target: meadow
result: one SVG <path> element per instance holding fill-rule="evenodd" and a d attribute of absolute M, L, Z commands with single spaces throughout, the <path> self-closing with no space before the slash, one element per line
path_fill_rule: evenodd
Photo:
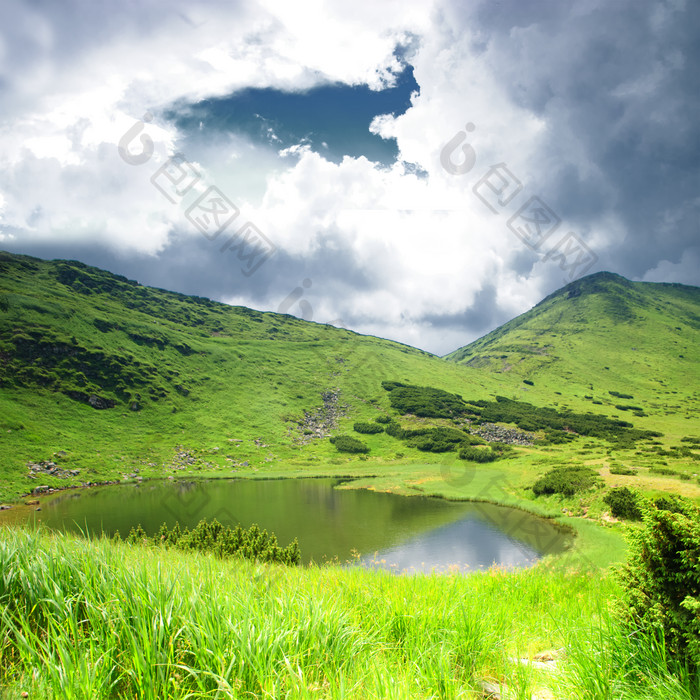
<path fill-rule="evenodd" d="M 632 699 L 698 698 L 698 679 L 670 654 L 658 633 L 629 631 L 619 620 L 620 588 L 610 571 L 583 570 L 573 558 L 564 566 L 545 561 L 534 568 L 512 572 L 495 569 L 470 575 L 408 576 L 337 566 L 304 568 L 215 558 L 204 554 L 150 548 L 48 533 L 4 529 L 0 534 L 0 592 L 2 631 L 0 650 L 0 697 L 72 698 L 479 698 L 487 690 L 504 692 L 503 698 Z"/>
<path fill-rule="evenodd" d="M 257 562 L 16 528 L 0 527 L 0 697 L 63 698 L 478 698 L 502 686 L 503 698 L 644 700 L 700 698 L 697 676 L 679 661 L 658 631 L 625 627 L 622 589 L 613 569 L 626 559 L 629 538 L 641 530 L 633 508 L 610 514 L 625 487 L 640 504 L 680 495 L 700 503 L 700 390 L 693 378 L 700 359 L 699 289 L 677 285 L 633 283 L 605 272 L 575 281 L 503 327 L 443 358 L 401 344 L 275 313 L 264 313 L 151 288 L 75 261 L 44 261 L 0 252 L 0 501 L 13 507 L 0 514 L 0 523 L 23 523 L 50 489 L 82 488 L 98 482 L 201 477 L 234 478 L 354 477 L 342 487 L 502 504 L 553 519 L 578 533 L 572 551 L 526 570 L 411 577 L 338 565 L 309 568 Z M 503 432 L 520 437 L 511 445 L 498 441 Z M 582 489 L 564 489 L 575 475 Z"/>

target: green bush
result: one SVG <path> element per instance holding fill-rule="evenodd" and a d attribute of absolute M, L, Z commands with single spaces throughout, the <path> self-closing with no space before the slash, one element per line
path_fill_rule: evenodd
<path fill-rule="evenodd" d="M 489 443 L 486 440 L 477 435 L 470 434 L 466 434 L 463 438 L 463 445 L 485 445 Z"/>
<path fill-rule="evenodd" d="M 385 430 L 386 434 L 399 439 L 403 438 L 405 431 L 397 421 L 392 420 L 386 425 Z"/>
<path fill-rule="evenodd" d="M 370 451 L 368 446 L 355 438 L 354 437 L 341 435 L 342 436 L 337 436 L 330 439 L 331 443 L 333 443 L 338 451 L 349 453 L 367 453 Z"/>
<path fill-rule="evenodd" d="M 663 510 L 678 513 L 683 513 L 683 502 L 681 497 L 677 495 L 670 495 L 668 496 L 663 496 L 659 497 L 653 501 L 653 505 L 659 510 Z"/>
<path fill-rule="evenodd" d="M 524 378 L 523 383 L 532 386 L 534 386 L 534 382 L 530 380 Z"/>
<path fill-rule="evenodd" d="M 468 445 L 460 449 L 458 458 L 479 463 L 485 463 L 492 462 L 498 459 L 498 455 L 490 448 L 480 448 Z"/>
<path fill-rule="evenodd" d="M 634 397 L 635 396 L 631 395 L 614 391 L 609 391 L 608 393 L 612 396 L 623 399 L 633 399 Z"/>
<path fill-rule="evenodd" d="M 650 468 L 650 472 L 656 474 L 671 476 L 678 476 L 679 472 L 670 468 L 653 466 Z"/>
<path fill-rule="evenodd" d="M 404 385 L 394 382 L 383 382 L 382 386 L 390 392 L 389 397 L 392 407 L 403 414 L 411 414 L 422 417 L 445 418 L 453 417 L 464 413 L 465 404 L 462 398 L 454 394 L 436 388 Z"/>
<path fill-rule="evenodd" d="M 545 429 L 546 433 L 544 444 L 556 444 L 571 440 L 580 435 L 600 438 L 616 444 L 619 449 L 633 448 L 636 441 L 645 440 L 662 436 L 658 431 L 635 429 L 632 423 L 593 413 L 575 413 L 567 409 L 558 410 L 552 407 L 542 407 L 496 395 L 495 401 L 479 400 L 465 401 L 461 396 L 434 388 L 405 385 L 398 382 L 383 382 L 382 386 L 388 391 L 392 407 L 403 414 L 412 414 L 423 417 L 446 418 L 469 417 L 475 425 L 482 422 L 501 423 L 513 423 L 523 430 L 534 431 Z M 630 409 L 639 409 L 633 405 Z M 633 397 L 622 394 L 626 398 Z"/>
<path fill-rule="evenodd" d="M 642 514 L 639 505 L 639 500 L 636 493 L 626 487 L 612 488 L 609 493 L 603 498 L 604 502 L 610 506 L 611 513 L 614 517 L 632 520 L 641 520 Z"/>
<path fill-rule="evenodd" d="M 589 467 L 578 466 L 557 467 L 539 478 L 532 487 L 535 495 L 560 494 L 567 496 L 571 496 L 579 492 L 592 488 L 599 480 L 597 473 Z"/>
<path fill-rule="evenodd" d="M 544 429 L 544 438 L 540 438 L 536 441 L 538 445 L 546 445 L 565 444 L 572 441 L 576 438 L 576 435 L 562 430 L 548 429 Z"/>
<path fill-rule="evenodd" d="M 636 474 L 637 470 L 620 465 L 614 465 L 609 468 L 610 474 L 617 475 L 629 475 L 631 476 Z"/>
<path fill-rule="evenodd" d="M 384 432 L 384 428 L 376 423 L 360 422 L 356 422 L 353 426 L 354 431 L 363 434 L 375 434 L 379 433 Z"/>
<path fill-rule="evenodd" d="M 380 424 L 387 424 L 391 422 L 392 421 L 391 417 L 386 415 L 376 417 L 374 421 Z"/>
<path fill-rule="evenodd" d="M 465 440 L 466 435 L 463 431 L 451 428 L 442 427 L 427 429 L 421 429 L 419 434 L 409 437 L 407 444 L 418 449 L 423 451 L 442 452 L 450 451 Z"/>
<path fill-rule="evenodd" d="M 623 587 L 625 607 L 620 610 L 620 614 L 632 628 L 644 629 L 653 628 L 663 631 L 669 655 L 689 664 L 697 674 L 700 669 L 700 509 L 685 499 L 674 502 L 675 511 L 648 506 L 642 508 L 644 527 L 631 533 L 628 561 L 619 574 Z"/>
<path fill-rule="evenodd" d="M 129 544 L 140 544 L 167 547 L 204 552 L 211 552 L 222 558 L 234 556 L 265 562 L 276 562 L 291 565 L 299 564 L 301 556 L 296 538 L 287 548 L 280 548 L 275 535 L 261 529 L 255 524 L 246 530 L 239 525 L 234 528 L 224 526 L 215 519 L 210 523 L 203 518 L 191 532 L 187 527 L 183 531 L 177 522 L 170 531 L 165 522 L 153 537 L 149 538 L 140 524 L 132 528 L 125 541 Z M 118 531 L 114 539 L 120 539 Z"/>

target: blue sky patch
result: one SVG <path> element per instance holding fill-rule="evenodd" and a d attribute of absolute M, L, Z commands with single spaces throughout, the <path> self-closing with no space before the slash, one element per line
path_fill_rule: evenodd
<path fill-rule="evenodd" d="M 274 89 L 246 89 L 223 98 L 211 99 L 172 110 L 166 117 L 174 120 L 178 128 L 187 134 L 187 139 L 210 138 L 213 131 L 246 135 L 254 141 L 273 145 L 280 149 L 305 142 L 314 150 L 329 160 L 338 163 L 346 155 L 354 157 L 364 156 L 373 161 L 385 164 L 394 162 L 399 152 L 395 140 L 386 140 L 370 132 L 369 127 L 373 117 L 382 114 L 402 114 L 411 106 L 411 93 L 420 91 L 411 66 L 407 65 L 397 78 L 394 86 L 380 91 L 374 91 L 365 86 L 350 86 L 338 83 L 319 87 L 303 92 L 286 92 Z"/>

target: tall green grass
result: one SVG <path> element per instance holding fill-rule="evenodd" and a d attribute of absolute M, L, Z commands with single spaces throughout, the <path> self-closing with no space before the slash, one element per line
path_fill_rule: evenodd
<path fill-rule="evenodd" d="M 534 568 L 513 573 L 495 569 L 466 576 L 401 576 L 355 568 L 295 568 L 244 561 L 221 561 L 207 555 L 158 550 L 43 533 L 5 530 L 0 533 L 0 696 L 11 698 L 28 691 L 30 698 L 476 698 L 480 680 L 507 684 L 520 699 L 549 687 L 556 698 L 693 698 L 692 680 L 667 657 L 662 640 L 649 635 L 626 636 L 612 612 L 618 589 L 608 576 Z M 563 649 L 556 673 L 545 673 L 518 661 L 546 649 Z"/>

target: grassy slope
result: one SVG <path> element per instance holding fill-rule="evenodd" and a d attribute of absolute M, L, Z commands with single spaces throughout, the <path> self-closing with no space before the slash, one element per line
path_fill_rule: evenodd
<path fill-rule="evenodd" d="M 387 378 L 434 386 L 477 399 L 500 395 L 616 415 L 608 389 L 631 394 L 651 417 L 631 419 L 637 426 L 663 430 L 665 447 L 700 431 L 686 416 L 698 407 L 691 371 L 678 369 L 674 354 L 684 354 L 697 366 L 697 291 L 642 284 L 643 297 L 658 296 L 658 310 L 629 303 L 648 323 L 610 326 L 600 295 L 548 299 L 535 310 L 549 313 L 535 332 L 531 315 L 467 348 L 483 352 L 489 366 L 479 368 L 442 360 L 400 345 L 274 314 L 261 314 L 135 286 L 90 268 L 81 273 L 109 290 L 88 295 L 55 279 L 62 265 L 0 254 L 0 497 L 9 498 L 40 482 L 27 480 L 25 461 L 46 459 L 63 449 L 62 467 L 83 469 L 77 480 L 114 478 L 137 467 L 145 477 L 187 472 L 265 476 L 351 473 L 362 477 L 358 485 L 407 493 L 437 493 L 453 498 L 484 498 L 558 516 L 577 525 L 580 546 L 570 555 L 515 574 L 493 570 L 468 576 L 398 577 L 378 571 L 346 570 L 336 567 L 291 569 L 190 555 L 0 529 L 0 629 L 0 697 L 76 697 L 286 697 L 382 698 L 477 697 L 480 679 L 507 683 L 519 697 L 596 698 L 691 698 L 697 695 L 652 639 L 627 637 L 610 614 L 619 593 L 608 573 L 581 570 L 583 552 L 598 565 L 621 557 L 620 525 L 600 527 L 601 491 L 573 499 L 534 499 L 526 487 L 544 470 L 561 463 L 595 464 L 609 483 L 631 483 L 650 493 L 671 489 L 698 497 L 696 483 L 650 474 L 645 466 L 663 458 L 611 451 L 606 442 L 584 438 L 563 446 L 519 448 L 517 458 L 480 466 L 463 481 L 464 465 L 451 454 L 422 454 L 385 435 L 361 436 L 373 449 L 367 461 L 339 455 L 326 439 L 300 447 L 287 436 L 288 420 L 320 405 L 320 392 L 337 387 L 350 409 L 341 429 L 390 409 L 380 382 Z M 513 660 L 552 648 L 566 650 L 556 675 L 534 670 Z M 113 409 L 96 410 L 61 393 L 82 380 L 89 390 L 118 402 Z M 548 344 L 545 356 L 486 345 L 491 343 Z M 184 472 L 168 469 L 180 444 L 197 458 Z M 611 477 L 605 465 L 616 461 L 641 467 L 636 477 Z M 697 462 L 665 458 L 673 468 L 692 474 Z M 561 517 L 564 506 L 579 514 L 588 507 L 589 519 Z M 688 345 L 679 351 L 673 343 L 676 325 Z M 103 332 L 95 327 L 94 318 L 119 326 Z M 38 345 L 41 352 L 31 364 L 25 354 Z M 18 370 L 41 371 L 18 382 Z M 185 343 L 196 351 L 188 356 L 175 348 Z M 127 410 L 138 392 L 141 411 Z M 226 455 L 250 466 L 233 468 Z M 18 359 L 14 336 L 26 353 Z M 269 447 L 254 445 L 259 436 Z"/>
<path fill-rule="evenodd" d="M 529 311 L 473 343 L 446 355 L 447 359 L 468 366 L 481 368 L 493 375 L 511 375 L 534 382 L 534 386 L 519 383 L 518 397 L 538 404 L 546 402 L 576 410 L 590 410 L 629 420 L 629 414 L 615 409 L 616 404 L 641 406 L 649 417 L 632 418 L 636 427 L 660 430 L 673 440 L 698 431 L 697 410 L 700 405 L 700 383 L 697 376 L 700 363 L 700 288 L 681 285 L 636 283 L 610 273 L 599 273 L 573 282 L 545 299 Z M 610 390 L 631 395 L 634 399 L 619 399 L 609 394 Z"/>
<path fill-rule="evenodd" d="M 61 466 L 84 469 L 80 479 L 110 478 L 140 466 L 142 474 L 163 474 L 162 463 L 169 464 L 180 445 L 197 455 L 200 468 L 207 462 L 232 473 L 226 455 L 253 468 L 270 471 L 295 460 L 304 468 L 321 458 L 342 459 L 326 439 L 300 449 L 288 434 L 288 428 L 308 410 L 319 408 L 323 390 L 341 389 L 341 403 L 350 406 L 346 426 L 361 417 L 378 415 L 378 407 L 389 406 L 380 381 L 395 376 L 448 388 L 455 385 L 479 396 L 486 396 L 501 383 L 490 379 L 482 384 L 477 372 L 449 366 L 436 357 L 407 346 L 273 313 L 262 313 L 133 285 L 93 268 L 77 268 L 106 289 L 86 295 L 83 286 L 63 284 L 56 279 L 56 270 L 70 266 L 5 255 L 0 257 L 0 273 L 9 310 L 0 315 L 0 335 L 4 362 L 0 411 L 2 450 L 0 458 L 6 497 L 25 486 L 26 461 L 48 459 L 57 451 L 66 451 Z M 118 401 L 113 409 L 96 410 L 36 381 L 59 380 L 66 387 Z M 31 337 L 25 342 L 39 358 L 19 357 L 11 338 L 26 335 L 29 328 L 48 341 L 43 349 Z M 48 375 L 17 381 L 17 367 L 28 367 Z M 109 383 L 99 379 L 90 382 L 90 370 L 97 372 L 109 366 Z M 95 319 L 116 326 L 102 333 L 95 325 Z M 88 378 L 88 386 L 80 386 L 79 369 Z M 132 400 L 138 400 L 140 411 L 127 410 Z M 79 349 L 78 360 L 71 360 L 72 345 Z M 254 439 L 260 437 L 269 448 L 256 447 Z M 191 347 L 192 354 L 183 355 L 177 346 Z"/>
<path fill-rule="evenodd" d="M 464 465 L 453 454 L 424 454 L 386 435 L 362 436 L 372 450 L 367 460 L 339 454 L 326 438 L 300 447 L 295 421 L 321 404 L 321 392 L 336 388 L 348 410 L 336 432 L 352 433 L 352 423 L 391 410 L 381 380 L 394 379 L 446 389 L 472 399 L 503 395 L 536 403 L 631 417 L 613 408 L 616 403 L 640 404 L 650 416 L 630 418 L 636 426 L 664 431 L 664 448 L 700 431 L 687 417 L 695 415 L 699 392 L 687 378 L 698 362 L 698 289 L 629 282 L 616 276 L 596 275 L 574 283 L 506 326 L 444 360 L 404 345 L 273 313 L 263 313 L 145 287 L 79 263 L 0 255 L 0 370 L 0 498 L 10 499 L 40 483 L 55 485 L 122 478 L 137 469 L 144 478 L 189 473 L 259 476 L 341 474 L 377 477 L 360 483 L 372 488 L 491 500 L 561 517 L 562 508 L 597 519 L 605 509 L 601 492 L 563 501 L 558 497 L 534 499 L 527 487 L 545 470 L 562 463 L 595 465 L 610 485 L 636 483 L 647 493 L 678 491 L 700 498 L 697 482 L 650 474 L 646 466 L 670 460 L 647 453 L 615 452 L 604 441 L 582 438 L 569 445 L 518 449 L 515 458 L 479 467 L 473 478 L 457 483 L 444 475 L 463 473 Z M 51 459 L 58 450 L 67 454 L 56 461 L 64 468 L 82 470 L 76 479 L 27 478 L 26 461 Z M 68 389 L 115 400 L 116 407 L 99 411 L 62 393 Z M 606 466 L 617 461 L 642 467 L 637 477 L 610 477 Z M 619 557 L 621 550 L 599 535 L 601 562 Z M 669 461 L 673 468 L 693 475 L 697 463 L 686 458 Z M 182 471 L 176 454 L 184 449 L 196 459 Z M 635 400 L 614 399 L 607 390 L 633 394 Z M 141 410 L 128 410 L 134 400 Z"/>
<path fill-rule="evenodd" d="M 613 617 L 617 585 L 609 578 L 537 567 L 513 573 L 493 569 L 468 576 L 397 576 L 384 572 L 334 567 L 296 568 L 217 560 L 207 556 L 101 542 L 0 530 L 0 625 L 4 639 L 0 651 L 0 697 L 63 698 L 316 698 L 397 699 L 482 697 L 480 681 L 508 685 L 514 698 L 691 700 L 698 691 L 654 638 L 626 634 Z M 555 673 L 529 664 L 534 655 L 552 650 L 558 659 Z"/>

